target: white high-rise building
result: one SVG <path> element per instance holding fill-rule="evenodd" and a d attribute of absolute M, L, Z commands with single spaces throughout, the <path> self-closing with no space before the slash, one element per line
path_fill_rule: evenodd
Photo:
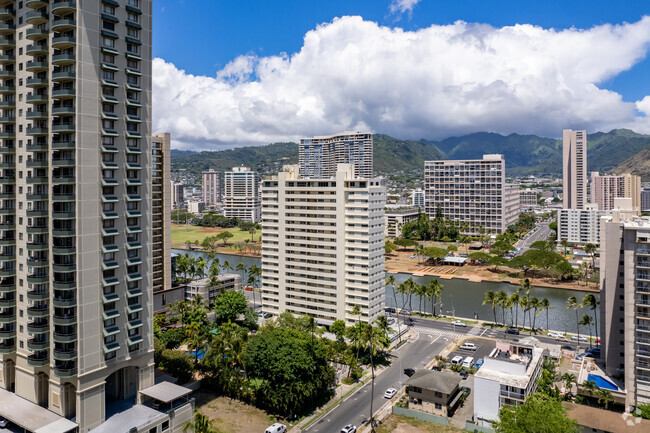
<path fill-rule="evenodd" d="M 260 221 L 261 215 L 261 205 L 259 188 L 260 186 L 260 180 L 259 175 L 248 167 L 235 167 L 230 171 L 224 173 L 224 193 L 223 197 L 224 211 L 224 216 L 231 218 L 235 218 L 256 223 Z"/>
<path fill-rule="evenodd" d="M 583 245 L 590 243 L 597 245 L 600 244 L 600 235 L 601 217 L 612 215 L 612 210 L 599 210 L 597 205 L 593 204 L 587 204 L 584 209 L 558 209 L 557 214 L 557 241 L 567 240 L 570 243 Z"/>
<path fill-rule="evenodd" d="M 182 184 L 170 181 L 171 187 L 171 201 L 172 209 L 179 209 L 183 207 L 184 201 L 184 188 Z"/>
<path fill-rule="evenodd" d="M 299 159 L 300 173 L 303 177 L 314 178 L 327 178 L 335 176 L 337 171 L 337 165 L 342 163 L 353 164 L 355 168 L 355 176 L 369 178 L 373 177 L 373 137 L 372 133 L 350 132 L 344 132 L 336 134 L 301 139 L 299 147 Z"/>
<path fill-rule="evenodd" d="M 262 311 L 277 315 L 285 311 L 311 315 L 321 323 L 329 324 L 340 318 L 348 323 L 359 319 L 351 312 L 356 304 L 361 308 L 361 321 L 371 322 L 384 312 L 384 209 L 386 198 L 385 181 L 381 178 L 359 178 L 354 176 L 354 165 L 340 163 L 335 177 L 320 179 L 309 179 L 301 176 L 297 165 L 285 166 L 282 172 L 263 181 L 262 192 Z"/>
<path fill-rule="evenodd" d="M 221 173 L 213 170 L 214 169 L 210 169 L 202 172 L 202 185 L 203 203 L 207 206 L 214 205 L 222 202 Z"/>
<path fill-rule="evenodd" d="M 502 155 L 484 155 L 482 160 L 453 160 L 425 161 L 425 175 L 426 213 L 433 219 L 438 209 L 442 210 L 443 216 L 468 224 L 467 234 L 478 234 L 478 228 L 482 226 L 490 233 L 495 234 L 502 233 L 510 225 L 517 221 L 519 213 L 519 184 L 505 184 L 505 162 Z"/>
<path fill-rule="evenodd" d="M 563 207 L 566 209 L 583 209 L 587 201 L 587 134 L 585 130 L 575 131 L 566 128 L 563 132 Z"/>
<path fill-rule="evenodd" d="M 425 192 L 422 188 L 418 188 L 414 190 L 413 190 L 411 194 L 411 205 L 416 208 L 423 210 L 425 209 Z"/>
<path fill-rule="evenodd" d="M 152 162 L 151 103 L 151 0 L 59 1 L 1 1 L 0 15 L 1 84 L 0 183 L 2 202 L 0 220 L 0 402 L 8 389 L 21 397 L 27 412 L 37 411 L 40 406 L 75 422 L 82 433 L 102 424 L 111 402 L 131 398 L 154 383 L 152 269 L 154 187 L 151 178 L 160 176 Z M 60 428 L 69 423 L 61 418 Z"/>

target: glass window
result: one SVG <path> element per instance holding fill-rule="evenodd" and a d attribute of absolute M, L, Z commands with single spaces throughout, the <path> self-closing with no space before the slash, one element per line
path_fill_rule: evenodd
<path fill-rule="evenodd" d="M 103 42 L 103 46 L 113 48 L 115 45 L 115 40 L 111 38 L 105 37 L 102 38 Z"/>
<path fill-rule="evenodd" d="M 115 23 L 108 21 L 104 20 L 102 24 L 102 28 L 107 30 L 114 31 L 115 29 Z"/>
<path fill-rule="evenodd" d="M 103 4 L 103 12 L 107 14 L 114 15 L 115 13 L 115 9 L 114 7 L 109 5 Z"/>

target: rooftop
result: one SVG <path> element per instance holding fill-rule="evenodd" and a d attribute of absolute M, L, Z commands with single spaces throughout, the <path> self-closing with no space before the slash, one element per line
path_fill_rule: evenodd
<path fill-rule="evenodd" d="M 7 390 L 0 389 L 0 415 L 15 424 L 30 432 L 41 433 L 66 433 L 77 429 L 77 424 L 19 396 Z"/>
<path fill-rule="evenodd" d="M 128 432 L 133 428 L 144 426 L 160 419 L 167 418 L 166 414 L 146 406 L 142 405 L 136 405 L 127 410 L 116 414 L 109 418 L 101 425 L 90 431 L 92 433 L 121 433 Z"/>
<path fill-rule="evenodd" d="M 140 394 L 156 399 L 164 403 L 168 403 L 185 396 L 189 395 L 192 391 L 191 389 L 168 382 L 162 382 L 140 391 Z"/>
<path fill-rule="evenodd" d="M 461 379 L 460 375 L 456 373 L 447 371 L 423 370 L 418 370 L 407 380 L 406 385 L 440 392 L 444 394 L 451 394 L 460 383 Z"/>
<path fill-rule="evenodd" d="M 503 385 L 507 385 L 518 388 L 526 388 L 528 385 L 537 366 L 541 359 L 544 349 L 525 345 L 510 344 L 506 342 L 497 342 L 497 346 L 494 352 L 490 356 L 485 358 L 484 365 L 475 373 L 475 378 L 480 378 L 496 381 Z"/>
<path fill-rule="evenodd" d="M 580 426 L 599 431 L 605 431 L 615 433 L 645 433 L 650 431 L 650 421 L 635 417 L 629 414 L 624 414 L 573 403 L 563 402 L 563 406 L 567 409 L 567 415 L 572 419 L 576 420 Z"/>

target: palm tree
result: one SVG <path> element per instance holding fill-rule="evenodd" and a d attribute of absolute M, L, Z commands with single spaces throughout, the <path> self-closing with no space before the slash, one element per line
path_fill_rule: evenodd
<path fill-rule="evenodd" d="M 228 260 L 225 260 L 223 263 L 222 268 L 226 271 L 232 270 L 233 268 L 231 264 L 230 264 Z"/>
<path fill-rule="evenodd" d="M 509 298 L 509 303 L 511 311 L 511 318 L 513 317 L 515 318 L 514 325 L 516 328 L 518 325 L 518 313 L 519 301 L 519 297 L 518 293 L 513 293 Z M 512 310 L 514 306 L 516 316 L 514 315 Z"/>
<path fill-rule="evenodd" d="M 580 277 L 581 275 L 584 279 L 585 285 L 588 286 L 588 281 L 590 266 L 588 263 L 584 262 L 582 263 L 581 263 L 579 268 L 577 272 L 578 272 Z"/>
<path fill-rule="evenodd" d="M 599 404 L 604 404 L 605 410 L 606 408 L 607 410 L 609 402 L 614 403 L 614 399 L 612 394 L 609 390 L 601 388 L 599 388 L 598 391 L 599 398 L 598 401 Z"/>
<path fill-rule="evenodd" d="M 397 309 L 396 288 L 396 283 L 395 279 L 393 275 L 390 275 L 386 280 L 385 285 L 387 286 L 391 286 L 393 294 L 395 308 L 397 313 L 397 322 L 398 332 L 399 344 L 401 344 L 401 328 L 399 320 L 399 316 L 400 312 L 398 308 Z"/>
<path fill-rule="evenodd" d="M 561 377 L 561 379 L 565 384 L 565 388 L 569 393 L 571 389 L 573 384 L 577 384 L 577 379 L 575 375 L 567 372 L 568 373 L 564 373 Z"/>
<path fill-rule="evenodd" d="M 587 326 L 589 327 L 589 331 L 590 337 L 589 341 L 590 349 L 592 346 L 592 341 L 591 337 L 592 335 L 591 331 L 591 327 L 594 323 L 592 317 L 586 314 L 585 313 L 579 323 L 579 325 L 583 326 Z"/>
<path fill-rule="evenodd" d="M 371 392 L 370 415 L 370 420 L 371 432 L 375 432 L 374 425 L 374 415 L 373 410 L 374 396 L 375 374 L 374 357 L 376 354 L 377 347 L 385 344 L 384 340 L 382 337 L 382 332 L 371 324 L 364 324 L 363 327 L 362 337 L 364 345 L 369 351 L 370 356 L 372 377 L 371 382 Z"/>
<path fill-rule="evenodd" d="M 527 297 L 530 293 L 531 285 L 530 279 L 526 278 L 520 281 L 520 290 L 524 291 Z"/>
<path fill-rule="evenodd" d="M 493 310 L 494 318 L 494 323 L 497 324 L 496 313 L 496 306 L 498 302 L 494 292 L 492 291 L 487 291 L 485 294 L 485 298 L 483 301 L 482 305 L 486 305 L 489 304 Z"/>
<path fill-rule="evenodd" d="M 534 296 L 529 299 L 529 310 L 531 310 L 535 313 L 529 322 L 532 323 L 530 330 L 531 335 L 532 333 L 535 329 L 536 317 L 538 316 L 539 308 L 539 300 L 535 297 Z"/>
<path fill-rule="evenodd" d="M 522 311 L 522 328 L 525 328 L 526 313 L 528 312 L 529 308 L 529 301 L 528 296 L 524 295 L 519 298 L 519 306 L 521 307 Z"/>
<path fill-rule="evenodd" d="M 497 305 L 499 305 L 502 309 L 502 320 L 504 327 L 505 325 L 505 310 L 507 307 L 508 296 L 506 292 L 502 290 L 499 290 L 495 295 L 495 296 L 497 300 Z"/>
<path fill-rule="evenodd" d="M 572 296 L 568 298 L 565 309 L 575 309 L 576 317 L 577 330 L 578 340 L 578 345 L 579 347 L 580 339 L 580 334 L 579 325 L 578 312 L 579 304 L 576 297 Z"/>
<path fill-rule="evenodd" d="M 201 276 L 201 278 L 205 278 L 206 263 L 205 262 L 202 256 L 197 260 L 196 265 L 196 270 L 197 274 Z"/>
<path fill-rule="evenodd" d="M 188 348 L 194 351 L 195 359 L 195 364 L 197 364 L 200 350 L 205 348 L 205 336 L 203 331 L 199 322 L 194 322 L 189 324 L 186 328 L 185 333 Z"/>
<path fill-rule="evenodd" d="M 415 294 L 418 296 L 419 300 L 419 310 L 420 314 L 423 314 L 423 310 L 422 303 L 425 298 L 427 290 L 427 286 L 423 285 L 416 285 L 415 290 Z"/>
<path fill-rule="evenodd" d="M 584 252 L 591 255 L 592 261 L 592 268 L 595 269 L 595 253 L 597 249 L 596 245 L 595 245 L 591 243 L 587 243 L 583 248 Z"/>
<path fill-rule="evenodd" d="M 246 273 L 247 269 L 246 265 L 242 262 L 241 262 L 237 265 L 236 270 L 241 273 L 240 274 L 242 281 L 244 281 L 244 274 Z"/>
<path fill-rule="evenodd" d="M 436 312 L 435 307 L 437 303 L 441 302 L 441 297 L 444 286 L 437 281 L 439 280 L 434 279 L 429 282 L 429 295 L 431 296 L 432 306 L 432 312 L 433 316 L 436 316 Z"/>
<path fill-rule="evenodd" d="M 390 342 L 389 334 L 395 331 L 389 326 L 387 318 L 383 315 L 379 315 L 377 319 L 374 322 L 377 330 L 381 335 L 383 342 L 382 346 L 388 347 Z"/>
<path fill-rule="evenodd" d="M 351 312 L 352 315 L 354 315 L 358 316 L 358 322 L 362 321 L 361 320 L 361 309 L 359 305 L 357 303 L 353 308 Z"/>
<path fill-rule="evenodd" d="M 597 340 L 599 339 L 598 316 L 596 313 L 596 309 L 598 308 L 599 303 L 593 294 L 586 294 L 582 301 L 581 306 L 590 308 L 593 312 L 594 317 L 595 321 L 596 339 Z"/>
<path fill-rule="evenodd" d="M 201 413 L 198 409 L 195 409 L 193 421 L 187 422 L 183 427 L 182 432 L 186 433 L 188 429 L 194 433 L 215 433 L 215 429 L 213 428 L 211 420 L 206 416 Z"/>
<path fill-rule="evenodd" d="M 549 315 L 550 303 L 548 299 L 546 298 L 542 298 L 539 302 L 538 307 L 541 311 L 542 310 L 546 311 L 546 319 L 547 325 L 546 329 L 548 332 L 549 328 Z"/>
<path fill-rule="evenodd" d="M 594 391 L 598 388 L 593 380 L 589 380 L 582 383 L 583 390 L 588 391 L 591 396 L 593 396 Z"/>
<path fill-rule="evenodd" d="M 563 238 L 560 242 L 560 243 L 563 248 L 564 252 L 564 256 L 566 256 L 567 252 L 567 248 L 569 245 L 568 240 L 564 239 Z"/>

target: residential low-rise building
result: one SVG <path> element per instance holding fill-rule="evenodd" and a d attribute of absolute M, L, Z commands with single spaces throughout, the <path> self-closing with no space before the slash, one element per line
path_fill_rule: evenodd
<path fill-rule="evenodd" d="M 500 409 L 505 405 L 516 406 L 523 403 L 536 389 L 537 380 L 541 374 L 544 349 L 520 343 L 497 342 L 495 350 L 489 356 L 484 358 L 484 363 L 474 376 L 474 420 L 480 425 L 489 426 L 493 420 L 497 420 Z"/>
<path fill-rule="evenodd" d="M 406 391 L 409 398 L 409 409 L 417 410 L 445 417 L 452 415 L 454 408 L 459 400 L 460 396 L 460 384 L 461 378 L 459 374 L 454 372 L 443 370 L 444 371 L 426 370 L 417 370 L 406 382 Z"/>
<path fill-rule="evenodd" d="M 564 240 L 570 243 L 583 245 L 587 243 L 600 244 L 600 225 L 601 217 L 611 215 L 612 210 L 599 210 L 597 205 L 593 204 L 586 204 L 584 209 L 558 209 L 557 214 L 558 227 L 557 236 L 558 242 Z"/>
<path fill-rule="evenodd" d="M 187 212 L 191 213 L 196 214 L 203 212 L 205 208 L 205 204 L 204 202 L 196 201 L 188 201 L 187 204 Z"/>
<path fill-rule="evenodd" d="M 524 189 L 519 191 L 520 203 L 520 208 L 525 209 L 529 209 L 538 206 L 538 198 L 540 194 L 540 191 L 535 189 Z"/>
<path fill-rule="evenodd" d="M 185 299 L 189 301 L 199 295 L 209 307 L 213 306 L 216 298 L 219 294 L 225 291 L 235 290 L 241 290 L 242 286 L 242 280 L 240 275 L 235 273 L 218 274 L 218 284 L 211 284 L 210 279 L 206 278 L 196 280 L 189 282 L 185 285 Z"/>
<path fill-rule="evenodd" d="M 404 224 L 410 221 L 417 220 L 418 216 L 420 212 L 418 208 L 405 207 L 394 208 L 386 207 L 385 212 L 385 237 L 391 238 L 400 237 L 402 232 L 402 228 Z"/>

